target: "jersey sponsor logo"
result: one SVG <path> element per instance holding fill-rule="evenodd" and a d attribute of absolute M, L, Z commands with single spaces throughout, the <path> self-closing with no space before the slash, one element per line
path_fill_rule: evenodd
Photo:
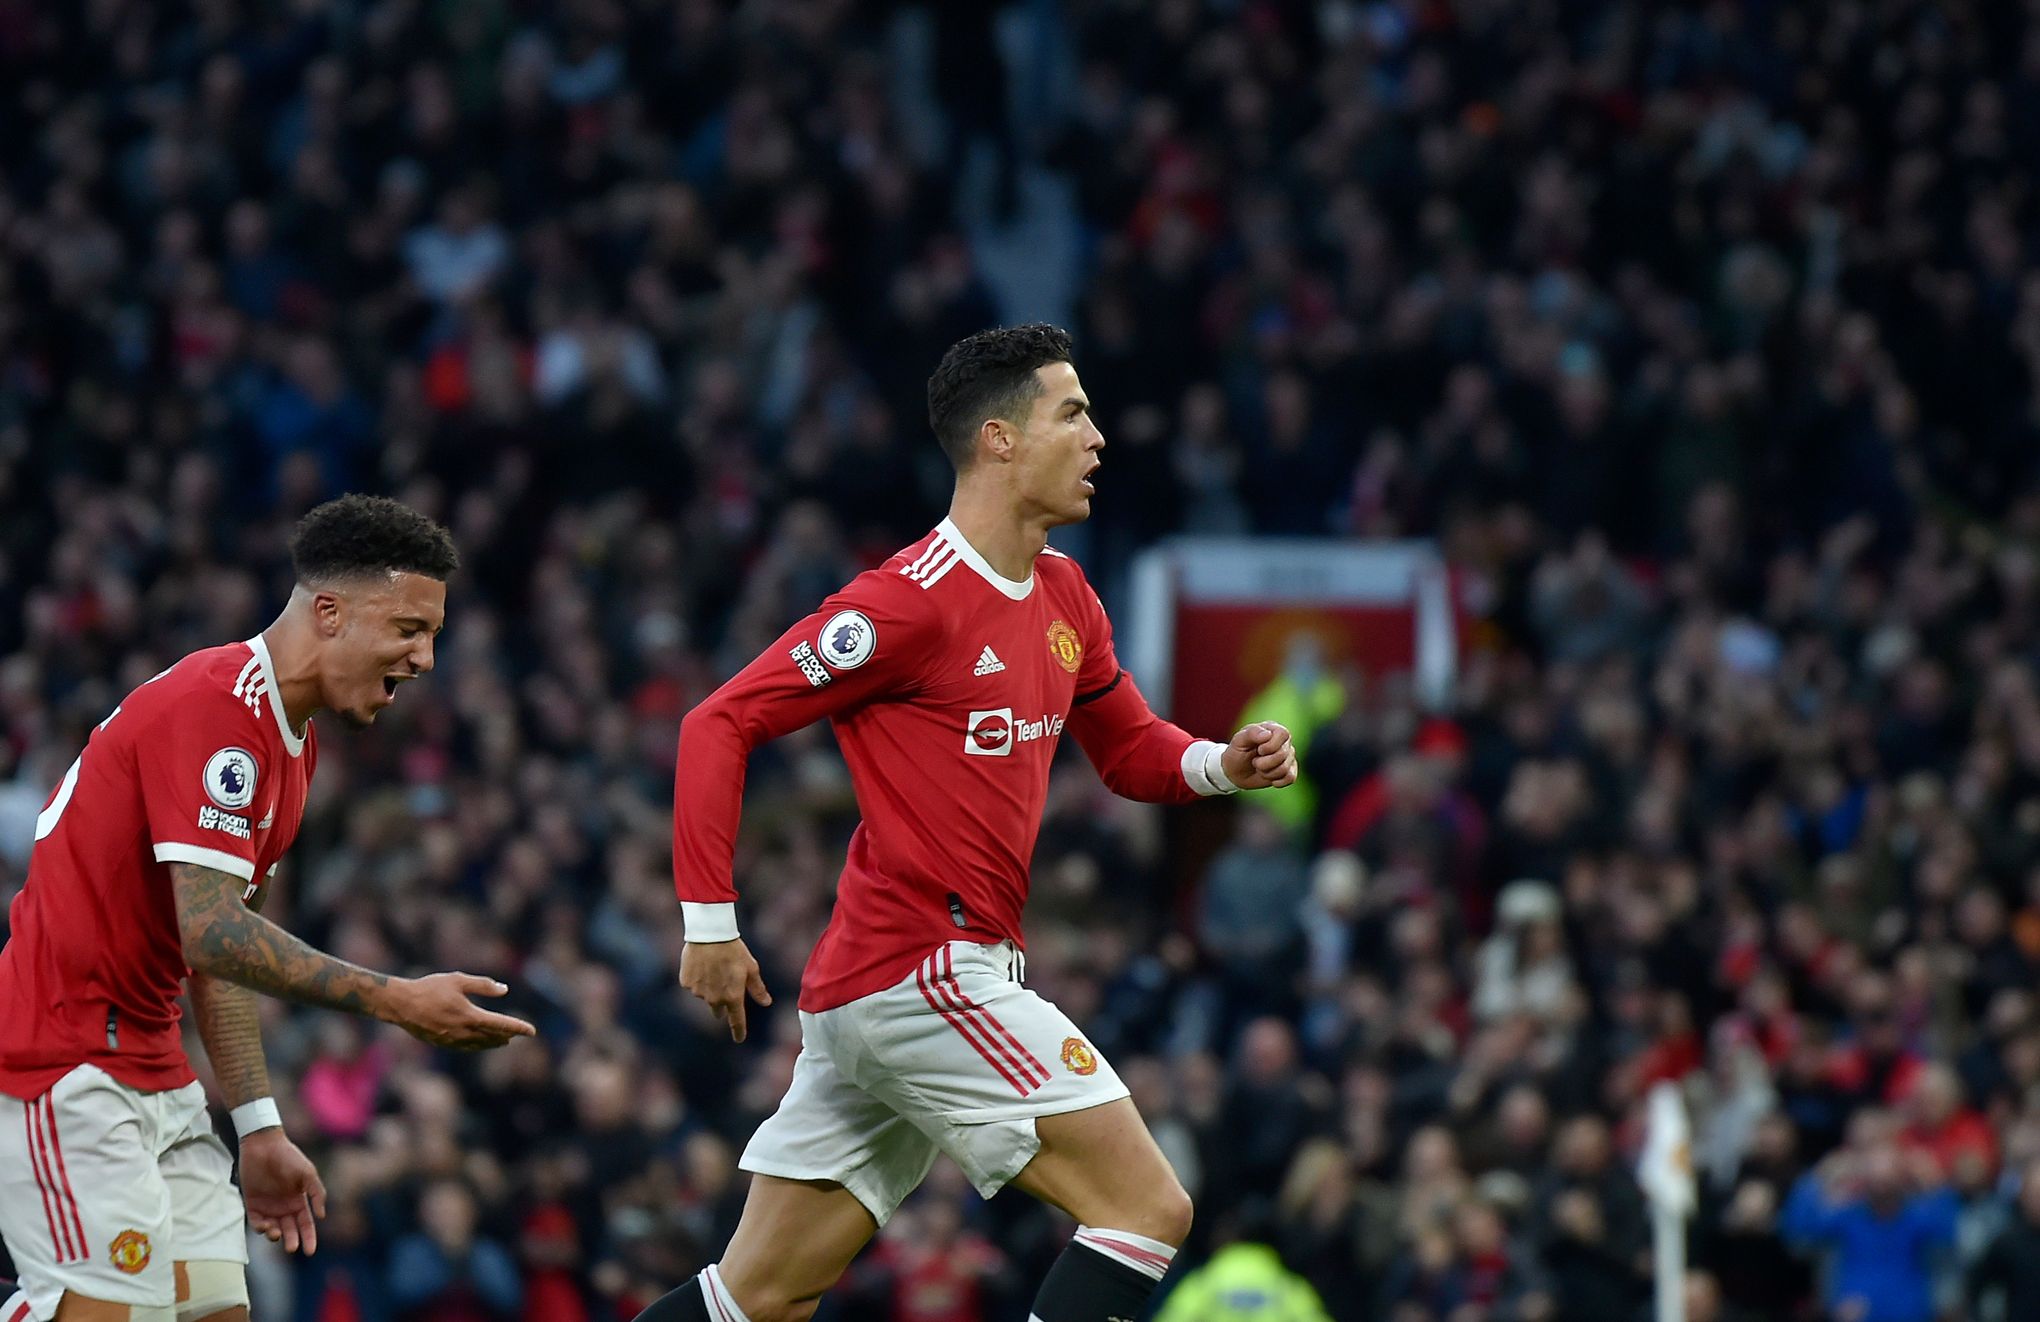
<path fill-rule="evenodd" d="M 986 644 L 972 671 L 974 676 L 981 677 L 1005 671 L 1007 667 L 990 646 Z"/>
<path fill-rule="evenodd" d="M 201 805 L 196 823 L 201 830 L 218 830 L 242 840 L 251 839 L 251 829 L 247 817 L 224 812 L 210 805 Z"/>
<path fill-rule="evenodd" d="M 110 1260 L 115 1268 L 124 1274 L 133 1275 L 139 1274 L 148 1266 L 152 1256 L 151 1244 L 147 1235 L 137 1230 L 129 1229 L 123 1231 L 110 1242 L 109 1249 Z"/>
<path fill-rule="evenodd" d="M 1047 641 L 1050 652 L 1067 672 L 1074 674 L 1079 670 L 1082 654 L 1082 643 L 1075 629 L 1060 619 L 1052 622 L 1047 631 Z"/>
<path fill-rule="evenodd" d="M 834 670 L 849 670 L 861 666 L 870 659 L 875 649 L 875 629 L 870 619 L 858 610 L 843 610 L 831 617 L 823 627 L 817 640 L 817 649 L 823 661 Z"/>
<path fill-rule="evenodd" d="M 1061 1048 L 1061 1060 L 1066 1069 L 1079 1076 L 1089 1076 L 1095 1073 L 1098 1067 L 1098 1059 L 1095 1053 L 1082 1039 L 1073 1036 L 1065 1039 Z"/>
<path fill-rule="evenodd" d="M 208 797 L 221 808 L 235 811 L 247 808 L 254 800 L 257 777 L 257 764 L 252 754 L 238 746 L 219 749 L 206 763 L 203 774 L 203 784 Z"/>
<path fill-rule="evenodd" d="M 813 646 L 804 640 L 789 650 L 789 654 L 812 687 L 818 688 L 830 683 L 833 678 L 817 656 Z"/>
<path fill-rule="evenodd" d="M 1045 715 L 1037 720 L 1015 720 L 1010 708 L 971 711 L 966 723 L 964 750 L 966 754 L 976 756 L 1009 756 L 1016 744 L 1059 736 L 1065 726 L 1065 718 L 1059 714 Z"/>

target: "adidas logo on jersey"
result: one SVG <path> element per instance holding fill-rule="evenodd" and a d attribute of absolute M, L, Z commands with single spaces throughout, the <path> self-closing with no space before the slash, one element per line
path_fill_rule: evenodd
<path fill-rule="evenodd" d="M 981 677 L 1005 671 L 1007 667 L 996 655 L 988 644 L 986 644 L 972 671 L 974 676 Z"/>

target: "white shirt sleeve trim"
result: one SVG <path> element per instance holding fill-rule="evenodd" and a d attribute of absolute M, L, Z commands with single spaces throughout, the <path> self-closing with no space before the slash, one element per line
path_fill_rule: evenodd
<path fill-rule="evenodd" d="M 737 939 L 739 934 L 735 916 L 735 902 L 711 903 L 683 902 L 682 906 L 685 938 L 690 943 L 719 943 Z"/>
<path fill-rule="evenodd" d="M 152 853 L 156 861 L 189 863 L 214 869 L 237 877 L 244 881 L 253 881 L 255 868 L 252 861 L 216 849 L 176 842 L 154 844 Z"/>
<path fill-rule="evenodd" d="M 1227 745 L 1208 740 L 1198 740 L 1190 744 L 1183 754 L 1181 766 L 1185 781 L 1198 795 L 1206 797 L 1239 793 L 1239 787 L 1230 781 L 1223 768 L 1221 757 Z"/>

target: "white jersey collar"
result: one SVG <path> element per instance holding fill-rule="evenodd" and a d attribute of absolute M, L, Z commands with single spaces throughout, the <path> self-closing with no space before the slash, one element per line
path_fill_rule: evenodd
<path fill-rule="evenodd" d="M 998 573 L 957 528 L 952 519 L 945 517 L 936 527 L 936 535 L 954 546 L 959 559 L 988 583 L 1008 598 L 1017 601 L 1026 599 L 1034 589 L 1035 577 L 1031 572 L 1025 580 L 1012 580 Z"/>
<path fill-rule="evenodd" d="M 260 633 L 246 641 L 256 659 L 262 681 L 267 693 L 269 706 L 287 751 L 294 758 L 301 754 L 305 738 L 291 729 L 286 715 L 271 656 L 263 638 Z"/>

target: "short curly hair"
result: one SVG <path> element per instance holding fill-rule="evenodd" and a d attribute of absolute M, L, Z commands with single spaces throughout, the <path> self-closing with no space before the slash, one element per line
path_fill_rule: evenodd
<path fill-rule="evenodd" d="M 961 340 L 947 350 L 927 383 L 930 428 L 959 473 L 973 462 L 978 431 L 990 417 L 1017 421 L 1040 393 L 1035 369 L 1052 363 L 1072 361 L 1072 343 L 1067 331 L 1046 323 L 986 329 Z"/>
<path fill-rule="evenodd" d="M 314 585 L 373 575 L 415 573 L 444 582 L 459 568 L 459 559 L 451 535 L 444 527 L 400 502 L 383 497 L 350 493 L 315 507 L 298 521 L 289 540 L 292 563 L 298 582 Z"/>

